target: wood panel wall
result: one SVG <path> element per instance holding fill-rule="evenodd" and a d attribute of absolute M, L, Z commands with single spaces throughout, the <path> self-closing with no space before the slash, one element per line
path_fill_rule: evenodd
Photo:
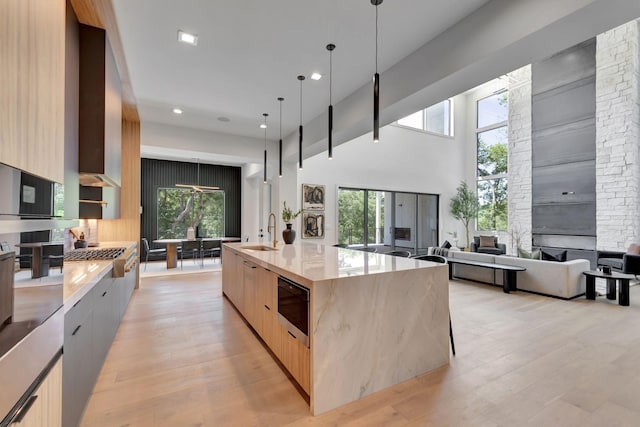
<path fill-rule="evenodd" d="M 0 112 L 0 162 L 4 163 L 54 181 L 62 183 L 64 178 L 65 28 L 65 0 L 2 0 L 0 4 Z"/>

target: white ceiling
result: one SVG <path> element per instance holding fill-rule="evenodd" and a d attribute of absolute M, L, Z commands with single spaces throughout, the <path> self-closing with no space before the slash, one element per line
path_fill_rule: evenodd
<path fill-rule="evenodd" d="M 328 79 L 329 57 L 325 47 L 330 41 L 338 46 L 333 55 L 333 104 L 370 82 L 374 68 L 374 35 L 375 9 L 368 0 L 267 0 L 113 0 L 133 88 L 142 122 L 157 122 L 258 138 L 264 137 L 260 127 L 263 112 L 270 113 L 268 139 L 278 139 L 278 96 L 283 96 L 283 136 L 293 131 L 299 122 L 299 85 L 296 75 L 307 75 L 303 88 L 303 122 L 320 115 L 328 105 Z M 488 0 L 388 0 L 379 6 L 379 72 L 384 71 L 484 4 Z M 198 34 L 198 45 L 194 47 L 176 41 L 178 29 Z M 308 80 L 314 70 L 326 76 L 320 81 Z M 174 106 L 183 109 L 185 113 L 179 116 L 172 113 Z M 231 118 L 227 124 L 217 120 L 220 116 Z"/>

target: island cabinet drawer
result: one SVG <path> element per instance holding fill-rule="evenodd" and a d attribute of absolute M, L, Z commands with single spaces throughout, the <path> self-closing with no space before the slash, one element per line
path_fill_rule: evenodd
<path fill-rule="evenodd" d="M 65 315 L 64 325 L 65 323 L 65 334 L 67 328 L 73 329 L 84 320 L 93 308 L 95 301 L 95 296 L 98 292 L 97 285 L 90 290 L 78 301 L 73 305 Z"/>
<path fill-rule="evenodd" d="M 286 328 L 276 321 L 274 339 L 275 343 L 272 349 L 282 363 L 297 382 L 308 395 L 310 392 L 310 351 L 304 344 L 289 332 Z"/>

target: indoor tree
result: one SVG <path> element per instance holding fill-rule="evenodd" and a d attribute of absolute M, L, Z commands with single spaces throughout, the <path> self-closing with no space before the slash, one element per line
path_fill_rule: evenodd
<path fill-rule="evenodd" d="M 466 232 L 466 247 L 469 248 L 469 224 L 472 219 L 476 217 L 478 206 L 478 200 L 476 195 L 469 187 L 466 182 L 462 181 L 460 185 L 458 186 L 456 196 L 450 200 L 450 211 L 453 217 L 463 222 Z"/>

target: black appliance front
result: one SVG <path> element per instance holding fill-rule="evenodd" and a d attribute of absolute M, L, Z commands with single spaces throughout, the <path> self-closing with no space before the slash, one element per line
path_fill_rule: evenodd
<path fill-rule="evenodd" d="M 292 335 L 308 344 L 309 318 L 309 290 L 283 277 L 278 277 L 278 308 L 279 318 L 284 324 Z M 305 336 L 300 338 L 298 331 Z M 289 326 L 295 328 L 293 332 Z"/>

